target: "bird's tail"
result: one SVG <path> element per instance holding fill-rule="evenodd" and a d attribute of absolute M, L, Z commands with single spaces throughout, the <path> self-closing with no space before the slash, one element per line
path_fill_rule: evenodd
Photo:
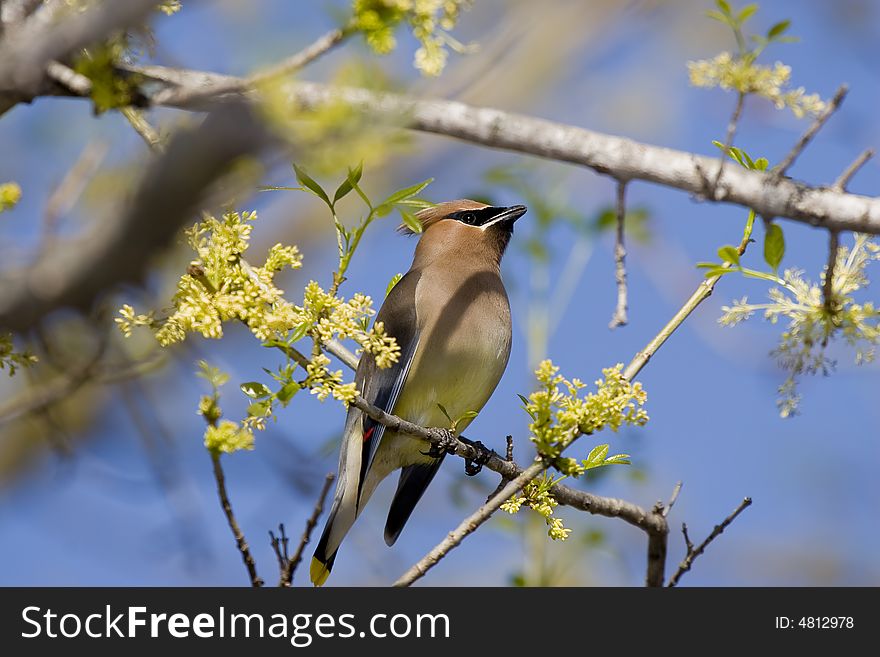
<path fill-rule="evenodd" d="M 323 532 L 317 544 L 310 566 L 310 580 L 316 586 L 322 586 L 328 578 L 331 571 L 342 539 L 355 520 L 352 512 L 350 521 L 343 525 L 346 514 L 339 513 L 343 497 L 335 500 L 330 512 Z"/>

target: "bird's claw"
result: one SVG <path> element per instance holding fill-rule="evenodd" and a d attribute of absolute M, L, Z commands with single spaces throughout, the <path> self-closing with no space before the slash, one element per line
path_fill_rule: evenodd
<path fill-rule="evenodd" d="M 448 429 L 435 429 L 435 435 L 439 442 L 432 442 L 427 452 L 421 452 L 426 456 L 434 458 L 439 458 L 448 453 L 454 453 L 457 445 L 458 439 L 454 432 Z"/>
<path fill-rule="evenodd" d="M 461 436 L 459 439 L 471 446 L 477 451 L 477 457 L 473 459 L 465 459 L 465 474 L 468 476 L 474 476 L 482 470 L 483 466 L 487 464 L 493 454 L 492 450 L 488 449 L 481 441 L 472 441 Z"/>

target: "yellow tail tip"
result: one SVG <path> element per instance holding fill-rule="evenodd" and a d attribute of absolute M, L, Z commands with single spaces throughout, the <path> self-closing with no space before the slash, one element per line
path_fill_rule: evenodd
<path fill-rule="evenodd" d="M 310 579 L 314 586 L 322 586 L 326 581 L 330 573 L 330 568 L 318 559 L 313 556 L 310 567 Z"/>

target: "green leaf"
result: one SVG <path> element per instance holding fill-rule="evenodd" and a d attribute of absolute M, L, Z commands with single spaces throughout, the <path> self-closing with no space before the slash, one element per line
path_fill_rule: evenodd
<path fill-rule="evenodd" d="M 241 391 L 250 398 L 255 399 L 262 399 L 271 395 L 272 391 L 267 386 L 262 383 L 254 381 L 242 383 L 240 386 Z"/>
<path fill-rule="evenodd" d="M 709 18 L 721 22 L 727 25 L 732 25 L 729 17 L 719 12 L 713 10 L 709 10 L 704 13 Z"/>
<path fill-rule="evenodd" d="M 779 266 L 784 256 L 785 250 L 785 242 L 783 232 L 777 223 L 771 223 L 767 228 L 764 245 L 764 257 L 767 264 L 772 268 L 774 272 L 778 271 Z"/>
<path fill-rule="evenodd" d="M 414 207 L 420 209 L 425 209 L 437 206 L 436 204 L 421 198 L 417 197 L 412 197 L 399 202 L 399 204 Z"/>
<path fill-rule="evenodd" d="M 430 178 L 422 182 L 400 190 L 392 194 L 379 205 L 392 205 L 415 196 L 433 182 L 434 178 Z"/>
<path fill-rule="evenodd" d="M 752 233 L 756 216 L 755 211 L 750 209 L 746 224 L 744 229 L 743 240 L 747 244 L 751 238 Z"/>
<path fill-rule="evenodd" d="M 330 208 L 332 204 L 328 196 L 321 186 L 302 169 L 293 162 L 293 166 L 296 176 L 298 182 L 305 187 L 319 198 L 323 200 Z"/>
<path fill-rule="evenodd" d="M 768 30 L 767 34 L 767 38 L 771 40 L 778 36 L 783 34 L 790 27 L 791 21 L 789 20 L 784 20 L 775 24 Z"/>
<path fill-rule="evenodd" d="M 401 280 L 403 276 L 401 273 L 396 273 L 391 279 L 386 289 L 386 298 L 397 283 Z"/>
<path fill-rule="evenodd" d="M 303 338 L 311 327 L 311 323 L 305 322 L 295 328 L 293 332 L 290 337 L 290 342 L 291 344 L 298 341 Z"/>
<path fill-rule="evenodd" d="M 210 365 L 205 360 L 200 360 L 198 364 L 200 368 L 196 375 L 208 381 L 213 388 L 218 388 L 224 385 L 229 379 L 229 375 L 218 368 Z"/>
<path fill-rule="evenodd" d="M 761 157 L 754 161 L 754 169 L 762 171 L 766 170 L 769 164 L 768 158 Z"/>
<path fill-rule="evenodd" d="M 718 254 L 722 261 L 727 262 L 735 266 L 739 266 L 740 262 L 740 256 L 736 247 L 730 245 L 726 245 L 718 248 Z"/>
<path fill-rule="evenodd" d="M 603 461 L 609 450 L 609 445 L 607 444 L 597 445 L 597 446 L 593 448 L 587 457 L 587 463 L 591 464 L 596 463 L 600 463 Z"/>
<path fill-rule="evenodd" d="M 617 464 L 631 464 L 630 455 L 626 454 L 618 454 L 608 457 L 604 460 L 604 465 Z"/>
<path fill-rule="evenodd" d="M 729 153 L 732 158 L 736 160 L 739 164 L 745 168 L 749 168 L 744 158 L 744 154 L 742 150 L 732 145 L 729 149 Z"/>
<path fill-rule="evenodd" d="M 746 6 L 741 9 L 736 18 L 737 22 L 741 25 L 747 21 L 759 8 L 757 3 L 746 5 Z"/>
<path fill-rule="evenodd" d="M 716 4 L 723 13 L 727 15 L 732 15 L 731 8 L 729 4 L 726 0 L 716 0 Z"/>
<path fill-rule="evenodd" d="M 709 269 L 721 267 L 723 263 L 709 262 L 698 262 L 696 265 L 697 268 L 704 269 Z"/>
<path fill-rule="evenodd" d="M 442 404 L 438 403 L 437 404 L 437 405 L 443 414 L 449 421 L 450 423 L 454 423 L 451 417 L 444 406 Z"/>
<path fill-rule="evenodd" d="M 335 205 L 338 201 L 351 192 L 354 187 L 361 179 L 363 171 L 363 160 L 353 169 L 349 169 L 347 178 L 339 186 L 334 194 L 333 205 Z"/>
<path fill-rule="evenodd" d="M 414 214 L 401 208 L 399 209 L 404 225 L 415 234 L 419 234 L 423 232 L 423 227 L 421 223 Z"/>
<path fill-rule="evenodd" d="M 478 414 L 478 412 L 477 411 L 469 410 L 471 411 L 467 411 L 460 416 L 456 421 L 459 422 L 462 420 L 475 418 Z"/>
<path fill-rule="evenodd" d="M 521 394 L 517 394 L 518 397 L 522 402 L 525 406 L 529 406 L 531 402 L 528 398 Z"/>
<path fill-rule="evenodd" d="M 276 398 L 286 407 L 289 402 L 293 397 L 302 387 L 295 381 L 288 381 L 281 388 L 276 395 Z"/>
<path fill-rule="evenodd" d="M 251 403 L 247 409 L 247 415 L 255 417 L 266 417 L 270 415 L 272 407 L 270 399 Z"/>
<path fill-rule="evenodd" d="M 730 273 L 734 270 L 724 267 L 718 267 L 716 268 L 707 270 L 704 275 L 706 279 L 712 278 L 718 276 L 722 276 L 726 274 Z"/>

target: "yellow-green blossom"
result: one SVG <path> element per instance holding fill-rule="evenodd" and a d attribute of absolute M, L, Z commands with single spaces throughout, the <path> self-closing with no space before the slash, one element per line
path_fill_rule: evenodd
<path fill-rule="evenodd" d="M 158 10 L 169 16 L 181 10 L 181 4 L 180 0 L 164 0 L 158 4 Z"/>
<path fill-rule="evenodd" d="M 410 25 L 413 35 L 421 44 L 414 56 L 414 66 L 425 75 L 434 76 L 441 74 L 446 62 L 449 47 L 460 51 L 461 45 L 447 33 L 454 28 L 462 9 L 468 9 L 473 0 L 353 0 L 353 27 L 364 34 L 365 40 L 377 54 L 387 54 L 396 47 L 395 31 L 398 25 L 404 22 Z"/>
<path fill-rule="evenodd" d="M 641 426 L 649 419 L 643 407 L 647 395 L 639 382 L 631 383 L 623 377 L 621 364 L 603 370 L 603 378 L 596 381 L 596 392 L 579 398 L 579 393 L 586 385 L 578 379 L 567 380 L 557 373 L 559 369 L 549 360 L 544 360 L 535 372 L 541 388 L 529 396 L 526 410 L 533 420 L 529 426 L 532 440 L 541 454 L 552 458 L 558 456 L 565 447 L 580 434 L 590 434 L 605 428 L 616 432 L 623 424 Z"/>
<path fill-rule="evenodd" d="M 552 486 L 568 476 L 578 476 L 593 468 L 614 464 L 630 463 L 626 454 L 618 454 L 608 457 L 608 445 L 597 445 L 583 461 L 561 456 L 563 450 L 580 434 L 591 434 L 605 428 L 617 431 L 623 425 L 643 426 L 649 418 L 642 407 L 646 401 L 646 394 L 640 383 L 631 383 L 622 376 L 622 365 L 603 369 L 603 379 L 596 380 L 596 391 L 580 398 L 580 391 L 587 386 L 578 379 L 569 380 L 558 374 L 559 370 L 549 359 L 541 362 L 535 373 L 540 388 L 523 401 L 532 421 L 529 426 L 531 438 L 541 456 L 551 459 L 554 467 L 564 474 L 555 478 L 546 471 L 538 478 L 527 484 L 521 493 L 507 500 L 500 508 L 512 514 L 518 512 L 523 505 L 528 506 L 544 517 L 548 527 L 548 535 L 555 540 L 564 540 L 570 533 L 559 518 L 553 517 L 553 509 L 558 503 L 549 492 Z"/>
<path fill-rule="evenodd" d="M 13 342 L 13 337 L 11 333 L 0 333 L 0 370 L 8 369 L 9 376 L 13 376 L 16 372 L 18 367 L 28 367 L 39 361 L 37 357 L 28 351 L 16 351 Z"/>
<path fill-rule="evenodd" d="M 22 195 L 22 191 L 19 185 L 14 182 L 9 182 L 0 184 L 0 212 L 2 212 L 13 208 L 20 200 Z"/>
<path fill-rule="evenodd" d="M 229 420 L 222 420 L 216 425 L 208 425 L 204 435 L 204 444 L 209 451 L 216 452 L 231 453 L 241 450 L 252 450 L 254 446 L 254 434 L 248 429 L 243 427 L 237 423 Z"/>
<path fill-rule="evenodd" d="M 837 254 L 831 289 L 830 309 L 826 305 L 822 290 L 827 269 L 823 272 L 821 284 L 812 283 L 804 278 L 802 271 L 794 269 L 785 270 L 776 287 L 768 292 L 770 303 L 752 304 L 745 297 L 724 308 L 719 323 L 731 327 L 761 311 L 765 319 L 773 323 L 783 320 L 788 320 L 787 329 L 783 332 L 779 344 L 772 353 L 790 376 L 779 389 L 780 398 L 778 404 L 782 418 L 796 413 L 800 397 L 797 392 L 797 380 L 802 374 L 828 373 L 835 364 L 826 354 L 826 345 L 838 334 L 855 350 L 855 362 L 861 364 L 873 360 L 876 346 L 880 341 L 880 312 L 871 302 L 857 303 L 852 295 L 869 283 L 865 270 L 870 261 L 880 260 L 880 248 L 868 235 L 856 234 L 853 248 L 840 247 Z"/>
<path fill-rule="evenodd" d="M 693 86 L 707 88 L 719 87 L 725 90 L 734 90 L 744 94 L 754 94 L 765 98 L 773 102 L 777 109 L 789 108 L 798 119 L 808 115 L 818 115 L 827 107 L 818 94 L 806 94 L 804 87 L 788 89 L 792 68 L 778 61 L 771 67 L 758 64 L 748 57 L 736 57 L 728 52 L 723 52 L 712 59 L 688 62 L 690 81 Z"/>
<path fill-rule="evenodd" d="M 543 517 L 548 527 L 548 536 L 554 540 L 565 540 L 572 531 L 565 527 L 561 519 L 553 515 L 553 509 L 558 505 L 558 501 L 550 495 L 549 490 L 559 479 L 555 479 L 545 472 L 543 477 L 533 480 L 527 484 L 518 496 L 514 496 L 501 505 L 501 509 L 511 514 L 517 513 L 523 505 L 527 506 Z"/>

